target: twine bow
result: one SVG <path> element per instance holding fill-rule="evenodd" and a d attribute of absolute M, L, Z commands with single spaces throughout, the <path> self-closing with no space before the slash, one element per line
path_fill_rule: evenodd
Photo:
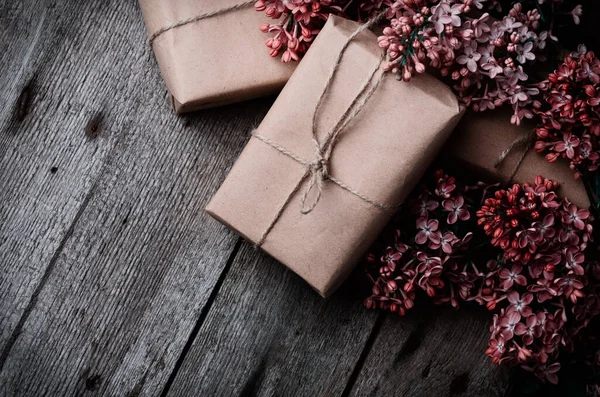
<path fill-rule="evenodd" d="M 256 244 L 257 248 L 261 247 L 269 234 L 280 218 L 283 212 L 291 200 L 308 178 L 309 180 L 300 200 L 302 214 L 308 214 L 312 212 L 321 200 L 326 182 L 332 182 L 372 206 L 387 211 L 392 211 L 394 207 L 379 202 L 366 196 L 350 186 L 332 176 L 330 172 L 330 159 L 341 134 L 352 120 L 361 112 L 378 88 L 385 76 L 383 72 L 375 79 L 377 74 L 384 59 L 383 55 L 378 61 L 376 66 L 362 85 L 358 93 L 335 125 L 331 132 L 321 141 L 318 135 L 318 114 L 327 93 L 340 66 L 341 60 L 349 45 L 360 33 L 370 28 L 386 15 L 387 9 L 358 28 L 348 37 L 338 54 L 314 109 L 311 128 L 312 132 L 312 143 L 315 149 L 312 159 L 308 161 L 254 130 L 253 137 L 263 142 L 299 163 L 305 166 L 305 173 L 288 196 Z"/>

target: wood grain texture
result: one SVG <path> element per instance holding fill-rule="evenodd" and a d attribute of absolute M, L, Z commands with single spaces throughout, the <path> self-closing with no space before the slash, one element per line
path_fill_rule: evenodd
<path fill-rule="evenodd" d="M 284 266 L 243 244 L 238 238 L 203 213 L 203 208 L 248 139 L 248 133 L 265 114 L 273 98 L 198 113 L 184 118 L 174 117 L 167 104 L 167 94 L 146 41 L 141 17 L 135 1 L 27 0 L 0 2 L 0 78 L 5 98 L 0 105 L 0 396 L 78 395 L 244 395 L 436 395 L 497 393 L 505 379 L 482 358 L 485 319 L 436 311 L 417 317 L 395 319 L 363 309 L 356 279 L 327 301 L 322 299 Z M 416 348 L 411 341 L 424 340 Z"/>
<path fill-rule="evenodd" d="M 176 118 L 168 107 L 164 87 L 145 41 L 144 29 L 136 2 L 106 1 L 102 2 L 28 2 L 15 12 L 16 24 L 28 25 L 37 15 L 42 27 L 33 26 L 20 32 L 2 31 L 2 42 L 9 41 L 9 54 L 2 57 L 2 65 L 23 62 L 18 49 L 38 39 L 25 66 L 36 77 L 27 101 L 11 90 L 13 106 L 3 110 L 2 126 L 0 254 L 3 269 L 0 292 L 2 317 L 0 395 L 155 395 L 161 392 L 234 248 L 237 238 L 208 220 L 202 210 L 248 138 L 252 126 L 265 114 L 271 99 L 205 112 L 186 118 Z M 12 66 L 9 80 L 19 78 L 18 67 Z M 21 117 L 22 101 L 27 103 Z"/>
<path fill-rule="evenodd" d="M 459 312 L 449 308 L 442 308 L 423 305 L 416 307 L 410 315 L 403 317 L 388 314 L 378 335 L 370 350 L 359 374 L 351 388 L 351 396 L 371 396 L 442 397 L 446 396 L 499 397 L 504 395 L 507 384 L 508 375 L 505 369 L 493 364 L 484 354 L 489 336 L 489 325 L 490 315 L 483 310 L 475 310 L 463 309 Z"/>
<path fill-rule="evenodd" d="M 294 274 L 264 254 L 255 252 L 249 244 L 244 243 L 199 333 L 169 391 L 168 396 L 188 396 L 192 395 L 213 396 L 336 396 L 343 392 L 375 323 L 377 313 L 364 310 L 353 282 L 347 283 L 329 299 L 324 300 Z"/>
<path fill-rule="evenodd" d="M 0 353 L 14 337 L 14 332 L 47 274 L 87 199 L 109 153 L 119 138 L 111 129 L 121 128 L 129 119 L 128 114 L 116 114 L 106 123 L 104 132 L 94 140 L 84 136 L 87 121 L 108 107 L 115 92 L 128 90 L 130 71 L 124 73 L 125 65 L 133 60 L 121 60 L 108 50 L 120 39 L 110 39 L 108 32 L 102 42 L 96 41 L 99 28 L 93 29 L 88 26 L 90 17 L 97 13 L 96 5 L 82 3 L 74 8 L 64 2 L 28 1 L 3 3 L 0 39 L 2 45 L 0 83 L 5 94 L 0 104 L 0 256 L 3 270 L 0 279 Z M 106 25 L 123 30 L 122 36 L 132 31 L 124 30 L 123 21 L 109 21 Z M 88 18 L 86 23 L 77 17 Z"/>

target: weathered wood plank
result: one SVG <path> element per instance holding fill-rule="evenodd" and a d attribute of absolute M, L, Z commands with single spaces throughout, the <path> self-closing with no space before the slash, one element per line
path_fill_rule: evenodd
<path fill-rule="evenodd" d="M 19 87 L 11 98 L 12 106 L 2 114 L 0 180 L 2 207 L 0 214 L 0 254 L 3 269 L 0 292 L 1 330 L 0 395 L 77 395 L 93 393 L 104 395 L 159 395 L 224 269 L 238 239 L 208 220 L 202 210 L 247 139 L 247 131 L 265 114 L 271 99 L 205 112 L 183 119 L 175 117 L 166 106 L 166 93 L 146 44 L 143 25 L 135 2 L 106 1 L 94 3 L 64 0 L 51 3 L 34 0 L 17 7 L 14 23 L 27 25 L 32 14 L 45 21 L 38 35 L 35 26 L 18 34 L 2 30 L 2 39 L 16 40 L 11 55 L 2 58 L 2 65 L 21 62 L 23 54 L 17 49 L 39 36 L 25 68 L 37 77 L 23 117 L 19 117 Z M 19 78 L 18 67 L 12 65 L 9 80 Z"/>
<path fill-rule="evenodd" d="M 388 314 L 378 335 L 355 381 L 351 386 L 351 396 L 388 396 L 427 397 L 431 396 L 442 397 L 447 396 L 498 397 L 503 396 L 507 386 L 508 375 L 505 369 L 491 363 L 484 353 L 487 346 L 490 315 L 484 311 L 462 309 L 458 312 L 448 308 L 426 307 L 415 307 L 409 316 L 404 317 Z"/>
<path fill-rule="evenodd" d="M 0 24 L 1 63 L 8 100 L 0 104 L 0 243 L 0 312 L 8 314 L 0 317 L 0 395 L 158 395 L 172 379 L 169 389 L 172 395 L 231 394 L 335 395 L 350 390 L 347 381 L 356 379 L 354 391 L 364 389 L 364 372 L 385 368 L 387 361 L 370 362 L 386 343 L 380 334 L 362 366 L 365 343 L 376 338 L 379 314 L 362 310 L 355 283 L 349 283 L 332 300 L 322 300 L 291 272 L 245 245 L 224 280 L 222 271 L 234 257 L 237 238 L 203 215 L 202 209 L 247 139 L 243 133 L 267 111 L 269 99 L 206 112 L 179 120 L 167 110 L 165 91 L 145 41 L 142 23 L 135 2 L 80 2 L 64 0 L 50 3 L 32 0 L 0 6 L 0 19 L 10 18 L 15 28 Z M 389 333 L 401 332 L 405 339 L 419 331 L 417 322 L 400 330 L 393 326 Z M 438 341 L 447 330 L 441 325 L 426 334 Z M 463 370 L 459 362 L 446 364 L 448 374 Z M 448 388 L 440 379 L 432 393 Z M 177 360 L 193 340 L 190 353 Z M 458 321 L 446 325 L 462 327 Z"/>
<path fill-rule="evenodd" d="M 324 300 L 297 276 L 266 255 L 253 250 L 249 244 L 244 243 L 210 311 L 169 390 L 168 396 L 231 396 L 235 395 L 252 396 L 336 396 L 342 393 L 375 323 L 377 313 L 364 310 L 360 303 L 360 295 L 355 292 L 356 283 L 347 283 L 331 298 Z"/>
<path fill-rule="evenodd" d="M 90 18 L 95 15 L 106 18 L 104 26 L 118 31 L 121 39 L 135 30 L 126 26 L 123 19 L 114 18 L 123 8 L 116 6 L 113 14 L 96 10 L 102 5 L 88 3 L 29 1 L 3 2 L 1 7 L 0 40 L 3 49 L 0 55 L 0 84 L 4 94 L 0 103 L 0 260 L 3 268 L 0 278 L 0 356 L 4 354 L 6 345 L 12 342 L 23 315 L 31 309 L 31 303 L 70 232 L 70 227 L 78 217 L 112 148 L 120 137 L 112 131 L 130 122 L 127 114 L 117 114 L 97 126 L 98 136 L 86 136 L 85 128 L 89 121 L 109 107 L 115 92 L 125 91 L 130 83 L 131 69 L 125 67 L 132 59 L 123 60 L 110 50 L 119 39 L 106 32 L 98 42 L 101 27 L 90 27 Z M 140 49 L 131 55 L 140 61 L 144 51 Z M 129 106 L 130 111 L 139 111 L 140 106 Z"/>
<path fill-rule="evenodd" d="M 210 311 L 169 390 L 168 396 L 207 395 L 280 395 L 291 396 L 378 395 L 429 396 L 461 395 L 470 396 L 501 396 L 507 380 L 504 371 L 490 364 L 483 354 L 486 344 L 487 316 L 467 311 L 461 313 L 429 307 L 416 308 L 414 315 L 402 318 L 380 314 L 362 308 L 358 273 L 329 300 L 323 300 L 280 264 L 244 244 Z"/>

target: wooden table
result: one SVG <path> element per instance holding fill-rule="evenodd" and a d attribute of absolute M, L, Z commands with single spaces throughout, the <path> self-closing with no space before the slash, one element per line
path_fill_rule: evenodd
<path fill-rule="evenodd" d="M 479 311 L 456 311 L 423 306 L 405 319 L 365 310 L 357 288 L 360 271 L 333 298 L 324 301 L 298 277 L 208 217 L 202 210 L 249 138 L 249 131 L 266 114 L 273 97 L 178 117 L 167 106 L 167 94 L 145 36 L 141 15 L 135 1 L 0 0 L 1 88 L 0 123 L 0 396 L 137 395 L 208 396 L 253 395 L 306 396 L 502 396 L 507 386 L 507 372 L 491 364 L 483 354 L 488 340 L 488 315 Z"/>

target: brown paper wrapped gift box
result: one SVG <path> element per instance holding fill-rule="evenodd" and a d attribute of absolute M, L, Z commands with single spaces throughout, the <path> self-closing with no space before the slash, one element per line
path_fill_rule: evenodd
<path fill-rule="evenodd" d="M 301 193 L 306 187 L 306 180 L 296 194 L 291 195 L 307 168 L 257 138 L 252 138 L 235 164 L 227 178 L 206 209 L 209 214 L 255 243 L 260 240 L 281 207 L 284 211 L 260 247 L 301 276 L 323 296 L 329 296 L 348 275 L 395 212 L 376 208 L 331 182 L 325 182 L 322 197 L 312 212 L 303 215 L 300 210 Z M 433 77 L 424 75 L 407 84 L 386 76 L 362 111 L 343 131 L 330 159 L 330 174 L 372 199 L 394 207 L 400 204 L 415 186 L 450 134 L 463 112 L 450 89 Z M 313 158 L 315 150 L 312 142 L 311 125 L 315 105 L 338 53 L 358 24 L 336 17 L 330 17 L 328 22 L 265 118 L 257 132 L 305 159 Z M 352 42 L 344 56 L 319 113 L 317 130 L 321 138 L 331 131 L 335 123 L 357 95 L 362 84 L 373 70 L 381 56 L 374 33 L 365 30 Z M 288 197 L 292 200 L 282 207 Z"/>
<path fill-rule="evenodd" d="M 265 14 L 257 12 L 251 4 L 244 8 L 185 25 L 166 32 L 156 39 L 152 46 L 163 77 L 170 93 L 175 111 L 181 113 L 238 102 L 271 94 L 278 92 L 285 84 L 295 68 L 295 63 L 284 64 L 277 58 L 270 57 L 264 43 L 267 36 L 259 30 L 260 25 L 265 22 Z M 239 4 L 241 0 L 139 0 L 149 36 L 168 25 L 209 12 Z"/>
<path fill-rule="evenodd" d="M 514 148 L 506 158 L 498 167 L 494 166 L 500 155 L 514 142 L 534 130 L 535 126 L 527 122 L 521 126 L 517 126 L 510 123 L 510 109 L 500 109 L 495 111 L 479 112 L 467 112 L 460 122 L 446 148 L 443 152 L 448 160 L 454 161 L 458 160 L 463 166 L 493 180 L 507 181 L 525 150 L 524 146 Z M 582 181 L 576 180 L 566 161 L 559 161 L 552 163 L 548 163 L 543 156 L 532 149 L 527 153 L 513 180 L 520 183 L 533 182 L 537 174 L 559 182 L 561 186 L 559 193 L 570 200 L 581 208 L 587 208 L 591 205 Z"/>

